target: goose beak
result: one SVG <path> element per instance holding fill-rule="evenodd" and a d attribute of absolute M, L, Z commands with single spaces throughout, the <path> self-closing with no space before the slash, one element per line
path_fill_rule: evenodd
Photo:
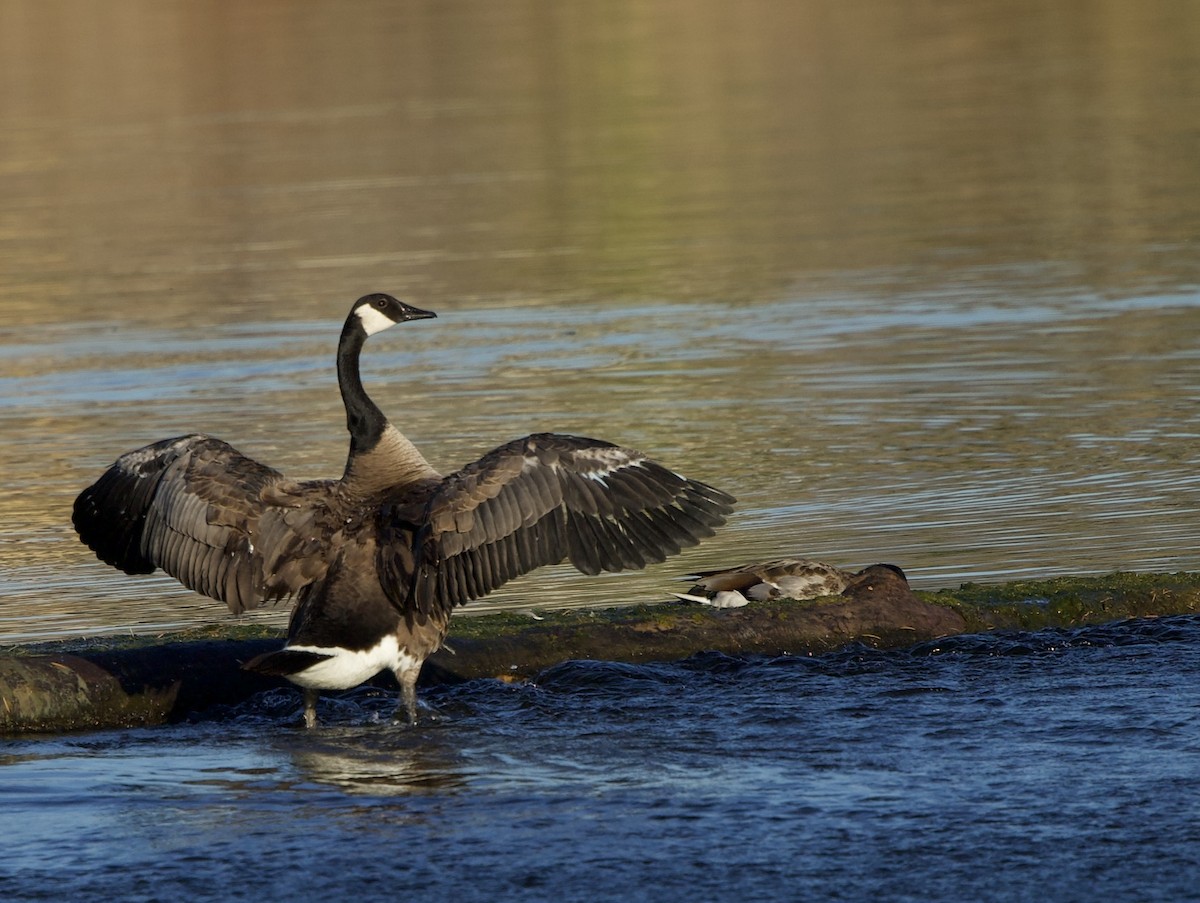
<path fill-rule="evenodd" d="M 401 322 L 406 322 L 420 319 L 435 318 L 438 316 L 434 312 L 417 308 L 411 305 L 401 302 Z"/>

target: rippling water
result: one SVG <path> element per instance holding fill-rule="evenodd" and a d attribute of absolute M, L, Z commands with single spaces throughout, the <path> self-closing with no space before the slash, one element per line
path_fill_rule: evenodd
<path fill-rule="evenodd" d="M 645 900 L 730 894 L 758 899 L 1023 900 L 1192 900 L 1200 846 L 1200 718 L 1193 691 L 1200 674 L 1200 618 L 1178 617 L 1077 630 L 960 638 L 894 653 L 855 648 L 815 658 L 745 659 L 704 654 L 677 664 L 644 667 L 580 661 L 554 667 L 523 686 L 484 680 L 426 692 L 445 720 L 413 730 L 387 724 L 395 699 L 362 691 L 322 703 L 325 726 L 311 733 L 299 728 L 299 696 L 277 693 L 175 728 L 0 742 L 0 820 L 9 825 L 0 877 L 4 899 L 306 898 L 344 892 L 348 874 L 366 898 L 410 894 L 420 898 Z"/>
<path fill-rule="evenodd" d="M 594 579 L 552 568 L 506 587 L 476 609 L 594 605 L 659 599 L 677 572 L 800 553 L 851 566 L 892 560 L 922 588 L 1069 573 L 1195 570 L 1200 458 L 1200 182 L 1195 178 L 1200 126 L 1200 6 L 1190 0 L 1118 4 L 625 0 L 609 3 L 128 1 L 117 11 L 83 0 L 0 4 L 0 644 L 126 631 L 153 633 L 225 618 L 220 607 L 160 577 L 129 579 L 98 564 L 70 531 L 71 500 L 121 452 L 163 437 L 204 430 L 299 478 L 340 474 L 346 446 L 332 357 L 340 319 L 358 294 L 389 290 L 441 315 L 373 338 L 365 358 L 367 388 L 437 466 L 448 470 L 517 435 L 553 428 L 630 444 L 739 496 L 738 512 L 717 538 L 656 570 Z M 908 651 L 775 660 L 697 659 L 651 667 L 569 662 L 525 686 L 480 682 L 430 693 L 447 721 L 409 732 L 385 723 L 395 699 L 361 692 L 325 702 L 326 728 L 298 731 L 293 692 L 164 729 L 0 741 L 0 895 L 5 899 L 303 898 L 330 895 L 553 899 L 748 898 L 1063 900 L 1196 898 L 1197 622 L 1173 618 L 1070 633 L 964 640 Z"/>
<path fill-rule="evenodd" d="M 384 333 L 366 352 L 367 383 L 381 404 L 441 469 L 456 467 L 502 441 L 535 430 L 556 429 L 624 441 L 739 496 L 739 511 L 717 538 L 678 560 L 640 574 L 587 579 L 561 568 L 531 575 L 472 607 L 571 606 L 659 599 L 676 574 L 758 558 L 801 553 L 856 567 L 880 560 L 899 562 L 921 588 L 1066 573 L 1194 569 L 1200 413 L 1196 400 L 1200 295 L 1146 298 L 1032 299 L 986 308 L 972 295 L 765 300 L 732 308 L 725 302 L 641 304 L 631 316 L 621 306 L 451 309 L 438 320 Z M 232 325 L 204 331 L 125 329 L 84 340 L 72 326 L 9 352 L 7 367 L 28 373 L 7 379 L 6 523 L 2 530 L 0 642 L 124 629 L 158 630 L 222 618 L 220 606 L 183 591 L 169 578 L 133 579 L 102 567 L 77 543 L 69 526 L 71 500 L 120 453 L 146 441 L 202 428 L 297 477 L 339 474 L 344 453 L 343 420 L 329 358 L 337 321 Z M 283 611 L 260 616 L 280 623 Z"/>
<path fill-rule="evenodd" d="M 99 17 L 85 0 L 10 3 L 0 15 L 8 74 L 0 82 L 0 171 L 6 198 L 0 224 L 0 642 L 182 627 L 223 617 L 217 607 L 161 578 L 132 580 L 102 567 L 72 538 L 70 501 L 120 453 L 163 437 L 204 430 L 299 478 L 340 474 L 346 446 L 331 357 L 341 316 L 363 291 L 390 290 L 442 315 L 373 339 L 365 360 L 369 390 L 438 467 L 448 470 L 534 429 L 577 432 L 632 445 L 739 496 L 738 514 L 715 541 L 657 570 L 590 581 L 553 569 L 510 586 L 478 607 L 576 606 L 654 600 L 678 572 L 788 554 L 819 556 L 849 568 L 885 559 L 902 565 L 922 588 L 1052 574 L 1195 569 L 1200 359 L 1200 185 L 1194 177 L 1200 77 L 1195 3 L 1167 0 L 1059 15 L 1038 5 L 986 0 L 957 10 L 935 2 L 832 9 L 821 3 L 616 2 L 606 16 L 590 4 L 388 3 L 255 4 L 252 9 L 132 0 L 126 17 Z"/>

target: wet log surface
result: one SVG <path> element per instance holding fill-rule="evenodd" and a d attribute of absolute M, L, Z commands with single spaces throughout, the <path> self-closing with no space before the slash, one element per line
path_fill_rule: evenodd
<path fill-rule="evenodd" d="M 544 669 L 571 659 L 597 659 L 635 663 L 678 660 L 703 651 L 774 656 L 818 654 L 856 641 L 880 648 L 896 648 L 955 634 L 1000 629 L 1035 630 L 1050 627 L 1066 628 L 1120 619 L 1200 612 L 1200 574 L 1116 574 L 1105 577 L 1064 578 L 874 598 L 831 597 L 807 602 L 778 601 L 725 610 L 690 603 L 549 612 L 537 617 L 516 613 L 455 618 L 448 646 L 427 660 L 422 679 L 425 684 L 486 678 L 529 679 Z M 234 704 L 282 683 L 241 671 L 240 663 L 282 644 L 280 635 L 254 628 L 232 627 L 196 631 L 165 638 L 140 638 L 13 647 L 0 651 L 0 733 L 64 731 L 159 724 L 177 720 L 215 705 Z M 385 686 L 394 685 L 389 674 L 377 679 Z"/>

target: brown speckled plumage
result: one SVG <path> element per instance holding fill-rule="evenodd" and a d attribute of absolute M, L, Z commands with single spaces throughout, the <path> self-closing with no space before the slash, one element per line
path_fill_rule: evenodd
<path fill-rule="evenodd" d="M 893 587 L 898 579 L 907 590 L 907 581 L 902 571 L 893 565 L 877 564 L 855 573 L 816 560 L 800 558 L 783 558 L 726 569 L 701 572 L 689 575 L 696 582 L 687 593 L 671 593 L 678 598 L 725 608 L 741 607 L 754 601 L 764 601 L 780 598 L 805 600 L 834 595 L 869 591 L 873 585 Z"/>

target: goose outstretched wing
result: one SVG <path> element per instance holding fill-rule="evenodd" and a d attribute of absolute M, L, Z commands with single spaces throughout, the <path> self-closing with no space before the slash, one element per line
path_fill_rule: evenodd
<path fill-rule="evenodd" d="M 382 522 L 398 531 L 390 538 L 382 528 L 379 567 L 386 591 L 396 604 L 424 615 L 449 612 L 452 607 L 481 597 L 514 578 L 535 568 L 567 560 L 585 574 L 641 568 L 708 538 L 732 510 L 735 498 L 710 486 L 675 473 L 634 450 L 598 440 L 559 434 L 536 434 L 508 443 L 446 478 L 426 503 L 410 547 L 399 538 L 407 518 L 399 511 L 382 510 Z"/>
<path fill-rule="evenodd" d="M 293 593 L 311 577 L 286 568 L 303 541 L 284 520 L 304 513 L 265 504 L 264 491 L 291 484 L 277 471 L 247 457 L 223 441 L 196 433 L 159 442 L 122 455 L 96 482 L 77 497 L 72 521 L 83 542 L 103 561 L 129 574 L 146 574 L 160 568 L 191 589 L 226 603 L 234 614 Z M 268 510 L 266 530 L 260 524 Z"/>

